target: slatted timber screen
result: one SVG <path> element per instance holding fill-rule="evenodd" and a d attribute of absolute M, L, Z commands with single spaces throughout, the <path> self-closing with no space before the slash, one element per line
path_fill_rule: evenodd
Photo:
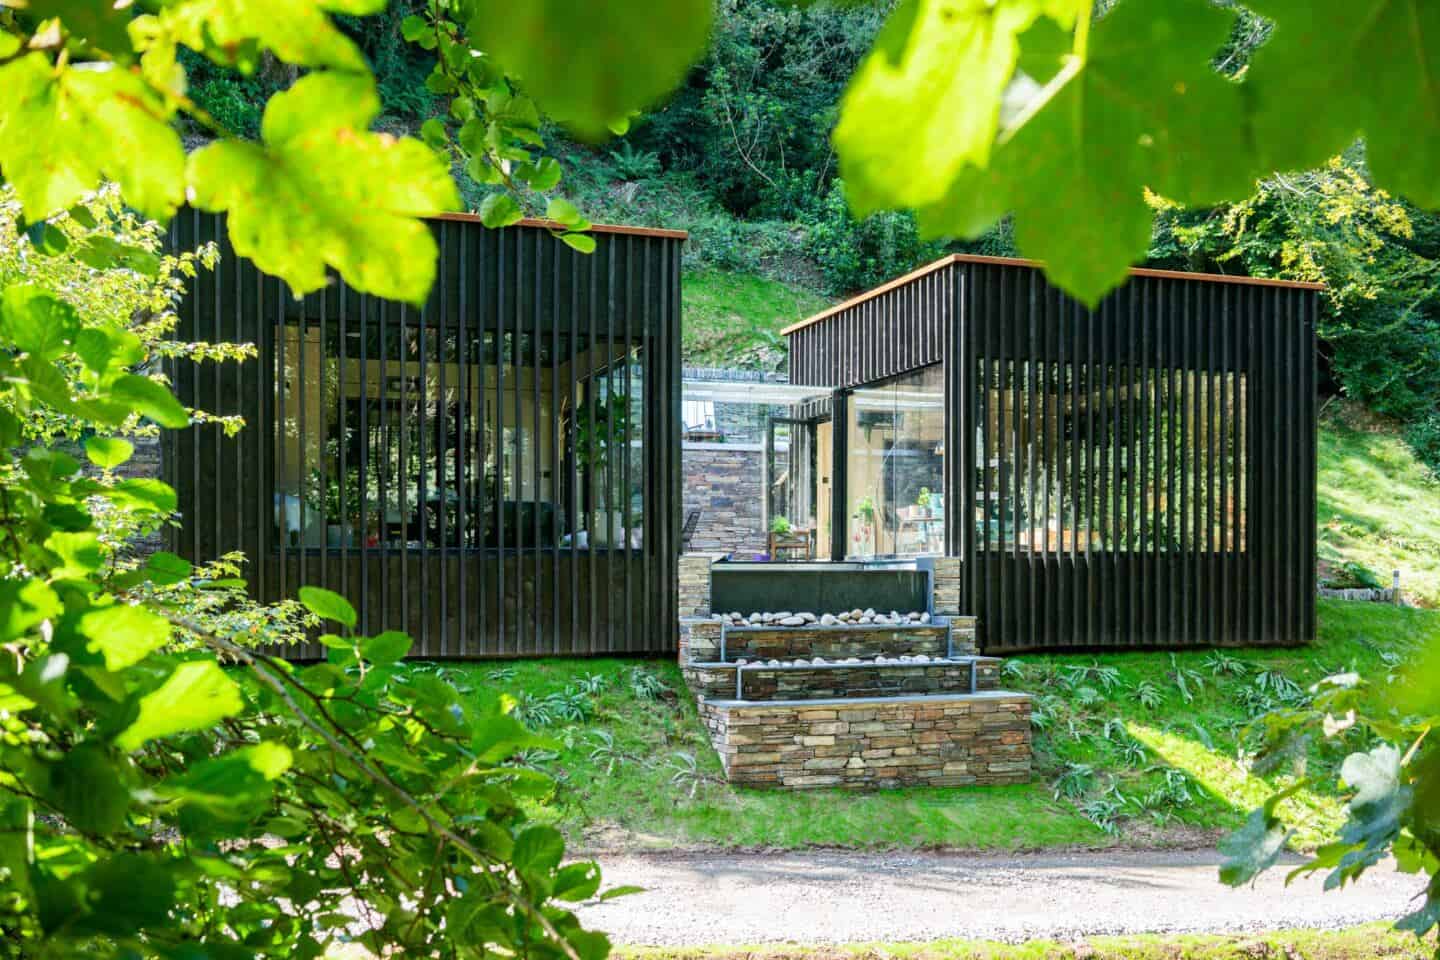
<path fill-rule="evenodd" d="M 1319 296 L 1313 288 L 1141 270 L 1091 312 L 1048 285 L 1039 270 L 1025 262 L 963 256 L 950 258 L 791 332 L 791 368 L 805 383 L 848 388 L 901 372 L 888 363 L 843 356 L 907 331 L 945 327 L 937 358 L 944 362 L 946 554 L 962 558 L 962 605 L 979 618 L 986 652 L 1300 644 L 1314 638 L 1315 498 L 1315 322 Z M 935 306 L 934 290 L 953 294 L 953 305 Z"/>
<path fill-rule="evenodd" d="M 202 425 L 169 436 L 164 462 L 185 519 L 172 546 L 195 560 L 242 550 L 255 596 L 269 601 L 293 595 L 301 584 L 326 586 L 351 598 L 366 630 L 403 629 L 415 636 L 418 657 L 453 658 L 666 652 L 674 648 L 676 562 L 679 534 L 679 239 L 671 235 L 604 233 L 594 255 L 579 255 L 539 227 L 487 230 L 474 221 L 434 221 L 441 253 L 431 298 L 421 309 L 360 294 L 339 281 L 301 300 L 231 251 L 220 218 L 185 210 L 174 222 L 171 241 L 180 249 L 217 241 L 223 254 L 214 272 L 202 272 L 182 306 L 180 337 L 257 344 L 259 359 L 234 367 L 174 368 L 181 401 L 218 413 L 243 415 L 248 426 L 234 439 Z M 283 652 L 301 659 L 321 652 L 312 644 Z"/>

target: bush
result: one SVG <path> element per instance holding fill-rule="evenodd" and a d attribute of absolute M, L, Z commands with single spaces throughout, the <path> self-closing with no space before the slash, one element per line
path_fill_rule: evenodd
<path fill-rule="evenodd" d="M 1438 476 L 1440 476 L 1440 412 L 1432 412 L 1410 424 L 1405 428 L 1404 439 L 1413 451 L 1416 457 Z"/>
<path fill-rule="evenodd" d="M 945 248 L 940 242 L 921 242 L 913 213 L 906 212 L 880 212 L 858 222 L 852 215 L 845 198 L 843 181 L 835 180 L 824 198 L 814 207 L 807 237 L 807 249 L 817 262 L 832 294 L 843 295 L 874 287 L 941 255 Z"/>
<path fill-rule="evenodd" d="M 532 957 L 541 960 L 603 960 L 609 941 L 582 928 L 563 904 L 595 895 L 601 878 L 594 863 L 563 864 L 564 840 L 553 828 L 529 823 L 520 798 L 552 795 L 555 782 L 520 761 L 553 745 L 508 713 L 509 698 L 478 705 L 438 674 L 402 665 L 412 641 L 401 633 L 357 636 L 355 609 L 330 591 L 301 587 L 297 604 L 263 607 L 246 599 L 234 557 L 200 568 L 171 553 L 132 557 L 126 538 L 154 531 L 172 520 L 176 493 L 161 481 L 122 475 L 136 441 L 166 429 L 235 430 L 242 424 L 182 408 L 159 371 L 161 359 L 243 360 L 250 350 L 168 340 L 183 285 L 212 254 L 165 256 L 159 226 L 135 221 L 111 190 L 21 234 L 13 193 L 0 186 L 0 501 L 5 505 L 0 568 L 0 941 L 0 957 L 319 958 L 345 941 L 359 941 L 373 956 Z M 304 626 L 324 624 L 325 661 L 297 667 L 259 651 Z"/>

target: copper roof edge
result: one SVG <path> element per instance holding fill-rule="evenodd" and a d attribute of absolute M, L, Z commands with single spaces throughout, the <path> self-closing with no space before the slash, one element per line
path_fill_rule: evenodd
<path fill-rule="evenodd" d="M 893 280 L 864 292 L 782 329 L 781 334 L 786 336 L 903 286 L 948 266 L 959 263 L 1037 268 L 1043 267 L 1043 262 L 1022 258 L 991 256 L 972 254 L 949 254 Z M 1310 282 L 1139 267 L 1129 268 L 1129 276 L 1187 280 L 1203 282 L 1279 287 L 1295 289 L 1324 290 L 1326 284 Z"/>
<path fill-rule="evenodd" d="M 666 238 L 683 240 L 688 238 L 688 231 L 627 225 L 595 224 L 590 227 L 588 232 Z M 525 218 L 512 225 L 516 226 L 554 230 L 566 230 L 566 226 L 558 222 L 539 218 Z M 442 213 L 426 218 L 433 220 L 482 223 L 480 215 L 471 213 Z"/>

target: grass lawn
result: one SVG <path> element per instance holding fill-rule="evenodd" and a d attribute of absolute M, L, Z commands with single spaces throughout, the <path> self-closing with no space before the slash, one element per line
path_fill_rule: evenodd
<path fill-rule="evenodd" d="M 1041 656 L 1012 659 L 1006 684 L 1037 694 L 1036 782 L 1009 788 L 906 789 L 863 793 L 833 791 L 783 792 L 733 788 L 721 780 L 719 766 L 674 664 L 604 659 L 461 665 L 440 668 L 482 697 L 516 690 L 521 717 L 555 737 L 559 749 L 526 758 L 563 782 L 555 798 L 535 805 L 535 816 L 556 823 L 582 848 L 709 846 L 794 848 L 807 846 L 880 847 L 942 846 L 1002 851 L 1084 845 L 1212 843 L 1217 831 L 1237 826 L 1283 777 L 1263 781 L 1250 775 L 1239 761 L 1248 721 L 1273 706 L 1282 704 L 1325 675 L 1347 669 L 1380 676 L 1414 643 L 1440 634 L 1440 612 L 1325 600 L 1320 607 L 1320 641 L 1308 649 L 1289 650 Z M 1339 801 L 1324 793 L 1301 792 L 1283 810 L 1306 846 L 1319 842 L 1339 819 Z M 1314 751 L 1313 762 L 1334 766 L 1344 751 L 1331 747 Z"/>
<path fill-rule="evenodd" d="M 620 948 L 614 955 L 635 960 L 814 960 L 1270 960 L 1369 960 L 1373 958 L 1429 958 L 1435 953 L 1434 937 L 1424 941 L 1383 924 L 1369 924 L 1335 931 L 1294 930 L 1232 935 L 1160 935 L 1093 937 L 1077 942 L 1034 940 L 1018 944 L 983 941 L 957 940 L 922 943 L 875 943 L 838 946 L 764 946 L 687 948 Z"/>
<path fill-rule="evenodd" d="M 1362 421 L 1352 408 L 1341 408 L 1339 415 L 1327 418 L 1319 434 L 1318 511 L 1320 560 L 1336 575 L 1343 573 L 1347 564 L 1364 579 L 1367 575 L 1388 588 L 1393 570 L 1401 571 L 1402 589 L 1411 599 L 1430 606 L 1440 606 L 1440 482 L 1393 432 Z"/>
<path fill-rule="evenodd" d="M 710 270 L 687 272 L 683 280 L 682 305 L 684 318 L 683 347 L 685 361 L 688 365 L 777 369 L 785 358 L 785 347 L 779 330 L 827 307 L 831 301 L 807 289 L 751 275 Z"/>

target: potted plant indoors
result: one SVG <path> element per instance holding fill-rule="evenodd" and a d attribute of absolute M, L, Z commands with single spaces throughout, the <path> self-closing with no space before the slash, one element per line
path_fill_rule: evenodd
<path fill-rule="evenodd" d="M 575 415 L 575 461 L 587 477 L 597 529 L 589 532 L 588 542 L 591 547 L 622 544 L 624 536 L 623 492 L 624 474 L 621 459 L 630 448 L 630 408 L 627 395 L 619 391 L 611 391 L 608 396 L 602 393 L 593 405 L 578 404 Z M 610 466 L 609 489 L 606 485 L 606 464 Z M 615 453 L 615 462 L 611 462 L 611 454 Z"/>

